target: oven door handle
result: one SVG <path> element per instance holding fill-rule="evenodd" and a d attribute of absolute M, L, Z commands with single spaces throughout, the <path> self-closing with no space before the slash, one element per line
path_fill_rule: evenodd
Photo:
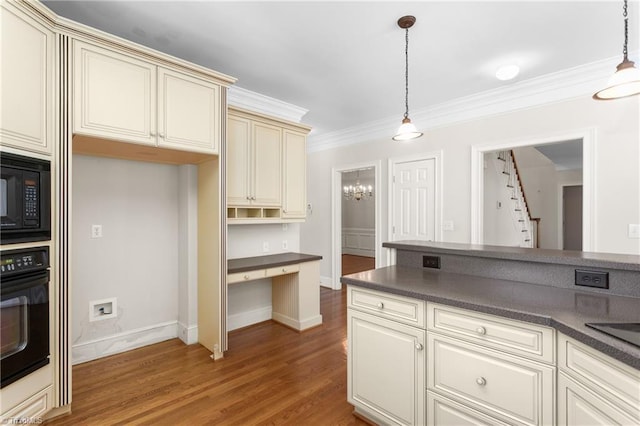
<path fill-rule="evenodd" d="M 4 279 L 0 288 L 0 293 L 2 296 L 30 288 L 35 286 L 44 285 L 49 282 L 49 271 L 45 271 L 32 274 L 26 276 L 22 276 L 10 279 Z"/>

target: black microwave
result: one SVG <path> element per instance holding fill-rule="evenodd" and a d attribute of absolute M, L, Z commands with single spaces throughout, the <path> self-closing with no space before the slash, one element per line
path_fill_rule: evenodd
<path fill-rule="evenodd" d="M 49 161 L 2 152 L 0 158 L 0 244 L 51 240 L 51 174 Z"/>

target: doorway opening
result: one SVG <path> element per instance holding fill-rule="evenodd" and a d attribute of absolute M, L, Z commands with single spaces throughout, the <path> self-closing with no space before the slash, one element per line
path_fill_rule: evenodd
<path fill-rule="evenodd" d="M 502 245 L 551 249 L 594 250 L 593 237 L 595 233 L 593 228 L 595 151 L 595 131 L 590 130 L 579 133 L 553 136 L 542 139 L 510 142 L 484 147 L 472 147 L 471 181 L 472 227 L 471 243 L 477 244 Z M 565 187 L 575 187 L 567 205 L 563 204 Z M 571 249 L 564 244 L 564 238 L 569 238 Z"/>
<path fill-rule="evenodd" d="M 347 274 L 380 267 L 381 238 L 380 223 L 380 197 L 378 192 L 380 188 L 380 161 L 375 162 L 354 164 L 333 168 L 332 175 L 332 288 L 338 290 L 342 288 L 340 281 L 341 276 Z"/>

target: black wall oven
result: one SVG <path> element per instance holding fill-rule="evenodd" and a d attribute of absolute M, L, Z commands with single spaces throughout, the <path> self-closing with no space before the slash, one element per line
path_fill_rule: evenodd
<path fill-rule="evenodd" d="M 1 387 L 8 385 L 49 363 L 49 256 L 47 247 L 33 248 L 5 251 L 0 254 L 0 291 L 1 295 L 0 308 L 0 365 Z"/>
<path fill-rule="evenodd" d="M 2 152 L 0 158 L 0 244 L 50 240 L 51 234 L 51 194 L 50 161 L 43 160 Z"/>

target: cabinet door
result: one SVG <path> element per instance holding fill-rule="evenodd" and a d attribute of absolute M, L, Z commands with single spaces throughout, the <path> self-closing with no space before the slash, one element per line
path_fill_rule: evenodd
<path fill-rule="evenodd" d="M 619 425 L 635 425 L 640 424 L 640 412 L 634 418 L 604 398 L 591 391 L 561 372 L 558 376 L 558 426 L 599 425 L 606 426 Z"/>
<path fill-rule="evenodd" d="M 156 145 L 156 67 L 152 64 L 93 45 L 74 41 L 74 133 L 142 144 Z"/>
<path fill-rule="evenodd" d="M 54 95 L 54 64 L 53 60 L 54 36 L 52 31 L 15 8 L 10 2 L 2 2 L 0 10 L 0 47 L 1 51 L 0 94 L 0 141 L 5 145 L 32 151 L 50 154 L 53 138 L 53 115 L 55 106 Z"/>
<path fill-rule="evenodd" d="M 227 123 L 227 153 L 226 157 L 227 165 L 226 169 L 227 179 L 227 204 L 234 206 L 242 206 L 250 204 L 249 186 L 250 174 L 249 166 L 250 162 L 250 136 L 251 122 L 246 119 L 230 116 L 229 115 Z"/>
<path fill-rule="evenodd" d="M 171 70 L 158 68 L 158 146 L 175 149 L 217 154 L 220 140 L 220 89 L 219 85 L 204 80 Z"/>
<path fill-rule="evenodd" d="M 305 218 L 306 214 L 306 135 L 285 130 L 283 136 L 283 207 L 282 216 L 285 218 Z"/>
<path fill-rule="evenodd" d="M 425 331 L 420 329 L 380 318 L 375 316 L 348 309 L 348 401 L 360 410 L 384 424 L 419 425 L 425 423 Z"/>
<path fill-rule="evenodd" d="M 282 149 L 282 130 L 278 127 L 259 122 L 254 122 L 252 134 L 253 138 L 252 144 L 253 152 L 253 167 L 251 168 L 253 172 L 251 180 L 252 186 L 251 195 L 253 204 L 260 206 L 271 206 L 280 207 L 281 203 Z"/>

